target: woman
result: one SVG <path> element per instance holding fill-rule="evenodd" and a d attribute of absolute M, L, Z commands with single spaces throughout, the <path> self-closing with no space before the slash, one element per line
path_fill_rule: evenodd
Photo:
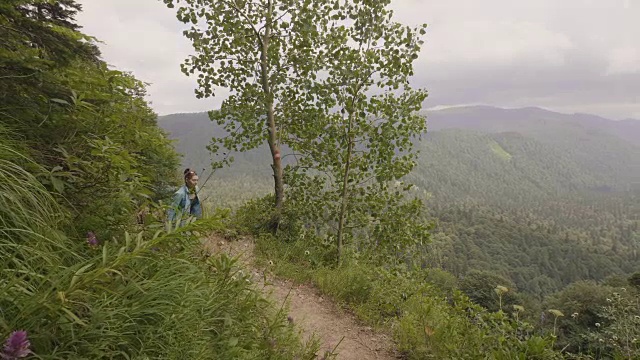
<path fill-rule="evenodd" d="M 199 178 L 195 171 L 193 171 L 188 168 L 184 170 L 184 180 L 185 184 L 177 190 L 174 194 L 172 202 L 172 206 L 169 210 L 168 218 L 171 223 L 175 223 L 177 217 L 181 218 L 181 225 L 185 218 L 190 215 L 198 219 L 202 218 L 202 210 L 200 200 L 198 196 L 199 190 L 198 186 L 197 186 Z"/>

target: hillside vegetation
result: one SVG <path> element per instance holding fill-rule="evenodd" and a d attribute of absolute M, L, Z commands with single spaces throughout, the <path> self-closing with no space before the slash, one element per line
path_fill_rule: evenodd
<path fill-rule="evenodd" d="M 613 123 L 596 117 L 559 115 L 535 109 L 511 110 L 472 107 L 438 112 L 427 122 L 420 111 L 427 91 L 409 86 L 427 25 L 408 27 L 394 21 L 388 1 L 228 1 L 164 0 L 181 22 L 193 24 L 183 35 L 192 42 L 194 54 L 181 66 L 186 75 L 198 72 L 197 97 L 210 97 L 222 86 L 230 94 L 211 115 L 215 125 L 203 114 L 178 114 L 159 119 L 146 101 L 145 85 L 131 74 L 109 67 L 102 58 L 95 39 L 82 32 L 73 18 L 81 8 L 74 0 L 11 0 L 0 3 L 0 334 L 0 359 L 318 359 L 316 342 L 304 343 L 283 310 L 266 301 L 234 258 L 203 251 L 203 238 L 213 231 L 232 241 L 241 234 L 255 239 L 257 260 L 276 275 L 311 284 L 368 325 L 392 334 L 397 348 L 406 359 L 634 359 L 640 357 L 640 312 L 638 146 L 633 140 L 636 122 Z M 166 220 L 167 202 L 182 181 L 180 165 L 203 170 L 203 202 L 208 205 L 203 218 L 176 225 Z M 472 117 L 489 112 L 490 117 L 482 121 Z"/>
<path fill-rule="evenodd" d="M 212 214 L 208 219 L 177 229 L 163 223 L 163 201 L 175 190 L 179 159 L 145 99 L 144 85 L 131 75 L 108 67 L 101 58 L 95 40 L 80 31 L 73 18 L 81 6 L 72 0 L 50 1 L 10 0 L 0 4 L 0 242 L 0 359 L 219 359 L 258 358 L 287 359 L 312 356 L 314 348 L 305 348 L 283 314 L 276 311 L 240 274 L 234 260 L 221 255 L 202 256 L 200 236 L 223 227 L 224 213 Z"/>
<path fill-rule="evenodd" d="M 444 295 L 450 305 L 436 303 L 440 292 L 460 290 L 474 302 L 493 312 L 500 309 L 495 285 L 502 285 L 509 291 L 502 295 L 503 304 L 524 305 L 521 317 L 531 324 L 537 334 L 558 334 L 557 348 L 568 348 L 567 357 L 599 358 L 602 325 L 610 315 L 620 320 L 621 312 L 605 305 L 627 306 L 631 327 L 638 310 L 631 299 L 613 294 L 633 290 L 626 278 L 640 269 L 640 201 L 638 189 L 639 146 L 618 134 L 634 130 L 636 124 L 613 122 L 591 124 L 589 116 L 568 116 L 534 109 L 506 110 L 487 108 L 466 108 L 433 112 L 427 117 L 431 128 L 417 146 L 420 151 L 416 167 L 406 178 L 415 186 L 410 192 L 426 200 L 427 219 L 434 223 L 430 243 L 412 255 L 423 272 L 416 273 L 392 272 L 386 267 L 378 269 L 363 265 L 353 265 L 334 270 L 323 266 L 326 248 L 315 245 L 310 234 L 293 236 L 292 243 L 284 248 L 278 243 L 265 240 L 259 248 L 266 261 L 274 261 L 280 275 L 313 282 L 324 291 L 350 306 L 364 319 L 396 329 L 396 338 L 412 358 L 428 358 L 428 354 L 438 354 L 444 358 L 461 358 L 486 351 L 469 345 L 474 336 L 460 329 L 450 295 Z M 268 171 L 263 172 L 268 156 L 262 156 L 259 149 L 235 154 L 237 163 L 214 173 L 207 190 L 211 206 L 241 204 L 248 192 L 256 196 L 268 193 Z M 185 155 L 184 164 L 198 163 L 207 168 L 207 152 L 196 145 L 195 139 L 172 132 L 175 126 L 188 127 L 205 138 L 218 133 L 205 114 L 176 114 L 160 118 L 159 122 L 177 141 L 177 148 Z M 260 216 L 243 207 L 238 212 L 255 232 Z M 465 341 L 466 353 L 454 353 L 456 341 Z M 492 330 L 486 328 L 485 345 L 495 350 L 489 338 Z M 426 327 L 427 337 L 421 339 L 415 327 Z M 241 183 L 243 194 L 227 192 Z M 424 281 L 433 288 L 415 291 Z M 517 352 L 517 345 L 504 343 L 505 347 Z M 494 115 L 488 119 L 482 117 L 485 111 Z M 545 114 L 544 120 L 531 114 Z M 428 335 L 434 327 L 438 335 Z M 449 350 L 441 348 L 447 342 Z"/>
<path fill-rule="evenodd" d="M 434 231 L 436 235 L 424 262 L 462 276 L 472 269 L 494 271 L 513 281 L 519 289 L 541 298 L 577 280 L 602 280 L 610 276 L 629 274 L 639 270 L 640 237 L 638 187 L 640 176 L 640 146 L 614 136 L 620 123 L 609 121 L 609 127 L 591 125 L 588 117 L 572 116 L 532 109 L 508 110 L 485 108 L 434 111 L 428 118 L 430 129 L 416 147 L 420 152 L 415 169 L 406 178 L 416 186 L 412 191 L 425 199 L 432 220 L 439 224 Z M 249 152 L 233 153 L 236 163 L 231 167 L 217 170 L 206 185 L 210 203 L 217 206 L 238 205 L 247 198 L 268 193 L 269 172 L 265 163 L 268 159 L 264 147 Z M 207 168 L 210 156 L 203 144 L 218 131 L 204 113 L 160 117 L 159 123 L 176 141 L 176 149 L 185 155 L 184 164 Z M 507 114 L 514 117 L 512 123 L 504 118 Z M 569 135 L 555 136 L 564 131 Z M 242 190 L 231 193 L 230 188 Z"/>

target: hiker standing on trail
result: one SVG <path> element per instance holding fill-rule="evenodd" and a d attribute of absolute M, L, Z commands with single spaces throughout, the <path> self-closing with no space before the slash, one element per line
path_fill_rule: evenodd
<path fill-rule="evenodd" d="M 175 224 L 176 217 L 182 218 L 191 215 L 198 219 L 202 218 L 202 209 L 199 197 L 198 196 L 199 191 L 198 182 L 199 178 L 196 172 L 188 168 L 184 170 L 184 180 L 185 184 L 177 190 L 174 194 L 171 206 L 168 216 L 170 222 Z"/>

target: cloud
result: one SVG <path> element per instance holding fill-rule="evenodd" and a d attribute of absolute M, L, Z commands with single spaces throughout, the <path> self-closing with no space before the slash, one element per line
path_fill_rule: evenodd
<path fill-rule="evenodd" d="M 450 64 L 453 59 L 458 64 L 466 67 L 481 66 L 488 64 L 494 66 L 506 66 L 526 61 L 536 61 L 551 66 L 561 65 L 564 61 L 565 52 L 573 47 L 572 42 L 566 35 L 552 32 L 545 28 L 543 23 L 504 21 L 496 22 L 474 20 L 455 25 L 445 25 L 434 30 L 429 36 L 432 40 L 426 47 L 427 51 L 425 57 L 432 66 L 440 66 Z"/>
<path fill-rule="evenodd" d="M 573 111 L 590 112 L 615 118 L 635 116 L 640 112 L 638 74 L 640 67 L 640 24 L 636 19 L 640 18 L 640 2 L 616 0 L 607 1 L 589 0 L 539 0 L 534 2 L 487 0 L 480 2 L 472 0 L 459 0 L 444 2 L 407 0 L 395 2 L 396 19 L 409 24 L 425 22 L 429 25 L 425 44 L 416 68 L 415 85 L 425 87 L 431 92 L 426 106 L 478 103 L 501 106 L 543 106 L 560 111 Z"/>
<path fill-rule="evenodd" d="M 175 11 L 166 7 L 160 1 L 148 0 L 108 0 L 80 0 L 84 10 L 78 15 L 78 21 L 83 27 L 83 31 L 103 42 L 101 49 L 104 60 L 119 70 L 132 72 L 137 78 L 150 84 L 148 88 L 149 99 L 154 110 L 160 114 L 179 112 L 205 111 L 220 105 L 208 99 L 196 100 L 194 92 L 197 86 L 196 79 L 183 74 L 180 69 L 180 65 L 192 51 L 191 43 L 181 34 L 185 27 L 175 19 Z"/>
<path fill-rule="evenodd" d="M 501 106 L 542 106 L 560 111 L 589 112 L 614 118 L 624 118 L 640 115 L 640 21 L 640 0 L 548 0 L 526 1 L 498 0 L 459 0 L 439 1 L 415 0 L 393 0 L 392 5 L 396 20 L 411 25 L 427 22 L 428 28 L 422 53 L 416 64 L 415 86 L 426 87 L 430 94 L 425 106 L 478 103 Z M 79 0 L 86 10 L 77 17 L 85 32 L 104 41 L 102 48 L 104 58 L 119 69 L 132 71 L 141 80 L 152 83 L 149 89 L 152 105 L 158 113 L 201 111 L 218 107 L 225 93 L 213 99 L 197 100 L 193 92 L 196 87 L 195 78 L 187 77 L 180 72 L 180 64 L 192 51 L 189 41 L 182 36 L 183 25 L 175 19 L 175 9 L 169 9 L 159 0 Z"/>
<path fill-rule="evenodd" d="M 609 56 L 609 66 L 607 70 L 608 74 L 640 73 L 640 48 L 628 45 L 623 47 L 619 47 L 613 50 Z"/>

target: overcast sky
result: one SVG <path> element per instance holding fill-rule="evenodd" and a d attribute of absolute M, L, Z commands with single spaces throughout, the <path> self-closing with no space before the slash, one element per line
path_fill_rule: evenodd
<path fill-rule="evenodd" d="M 393 0 L 397 20 L 410 25 L 426 22 L 429 26 L 422 53 L 416 65 L 415 85 L 428 88 L 429 94 L 425 107 L 471 104 L 483 104 L 507 107 L 536 106 L 567 113 L 579 112 L 595 114 L 615 119 L 640 118 L 640 0 Z M 183 25 L 175 19 L 175 10 L 166 8 L 161 0 L 79 0 L 84 9 L 77 19 L 85 32 L 104 42 L 101 47 L 104 59 L 118 69 L 132 72 L 138 78 L 151 84 L 149 90 L 152 107 L 160 114 L 203 111 L 218 107 L 223 98 L 195 99 L 195 79 L 182 75 L 179 66 L 192 51 L 189 41 L 182 36 Z"/>

